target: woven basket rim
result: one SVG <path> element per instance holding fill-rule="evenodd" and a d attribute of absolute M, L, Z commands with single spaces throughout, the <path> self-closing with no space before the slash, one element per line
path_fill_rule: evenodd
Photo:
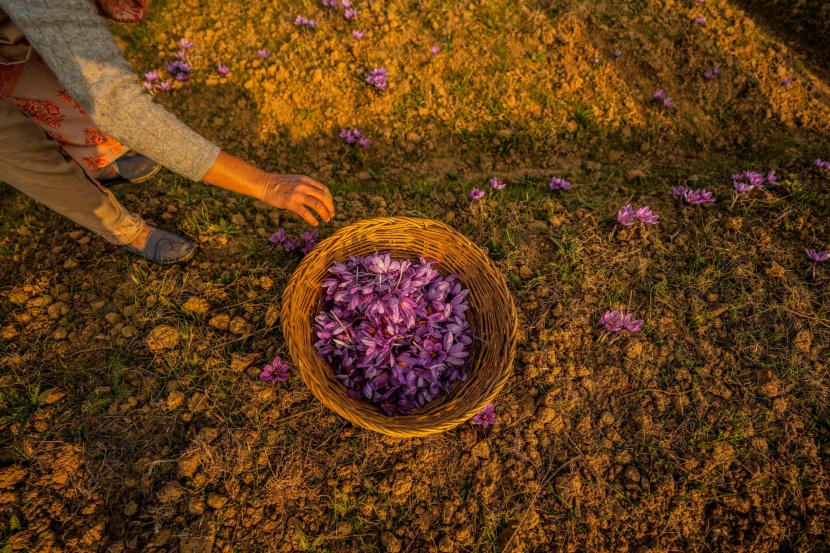
<path fill-rule="evenodd" d="M 301 262 L 290 278 L 284 293 L 281 317 L 283 330 L 291 358 L 299 369 L 300 375 L 315 397 L 328 408 L 356 425 L 394 437 L 411 437 L 424 436 L 446 431 L 467 421 L 495 398 L 512 374 L 518 324 L 516 308 L 504 277 L 484 251 L 463 235 L 443 223 L 428 219 L 404 217 L 366 219 L 343 227 L 319 243 Z M 477 358 L 473 358 L 469 375 L 478 369 L 476 387 L 484 387 L 474 398 L 448 399 L 478 390 L 464 390 L 470 380 L 456 383 L 447 395 L 436 399 L 410 415 L 387 416 L 375 405 L 367 401 L 348 398 L 345 387 L 334 378 L 334 370 L 316 356 L 310 327 L 319 307 L 319 300 L 322 296 L 322 281 L 333 261 L 345 261 L 349 255 L 368 255 L 364 253 L 351 253 L 347 250 L 358 245 L 365 251 L 369 240 L 349 239 L 362 233 L 393 232 L 403 237 L 397 241 L 412 240 L 427 232 L 442 236 L 442 242 L 452 243 L 464 251 L 455 250 L 453 259 L 467 256 L 475 259 L 475 270 L 486 276 L 495 296 L 491 310 L 501 310 L 505 321 L 497 320 L 498 337 L 503 341 L 504 352 L 496 352 L 497 346 L 486 343 L 480 348 L 500 357 L 499 367 L 494 370 L 489 366 L 477 369 Z M 425 413 L 443 406 L 442 401 L 448 404 L 447 412 L 435 415 Z M 401 247 L 393 244 L 389 248 L 371 246 L 371 251 L 391 251 Z M 481 316 L 486 317 L 484 297 L 475 299 L 482 303 Z M 471 290 L 469 298 L 474 292 L 462 273 L 461 282 Z M 476 347 L 471 354 L 475 357 L 479 352 Z M 435 247 L 440 248 L 442 244 L 437 241 Z M 437 267 L 442 265 L 442 260 L 438 259 Z"/>

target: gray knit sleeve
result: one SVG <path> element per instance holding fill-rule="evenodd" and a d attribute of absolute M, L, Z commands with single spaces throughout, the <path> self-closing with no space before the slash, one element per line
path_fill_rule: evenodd
<path fill-rule="evenodd" d="M 201 180 L 217 159 L 220 148 L 192 130 L 161 106 L 153 102 L 151 96 L 144 91 L 90 0 L 0 0 L 0 6 L 20 29 L 68 91 L 83 107 L 100 128 L 130 148 L 147 156 L 173 171 L 193 180 Z"/>

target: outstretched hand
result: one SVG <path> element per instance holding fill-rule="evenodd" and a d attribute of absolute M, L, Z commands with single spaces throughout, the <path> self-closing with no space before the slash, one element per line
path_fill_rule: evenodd
<path fill-rule="evenodd" d="M 267 173 L 240 159 L 221 151 L 214 164 L 201 180 L 234 192 L 254 197 L 273 207 L 290 210 L 297 214 L 313 227 L 319 225 L 314 212 L 324 221 L 330 221 L 334 214 L 334 206 L 332 197 L 327 187 L 305 175 L 291 175 Z"/>
<path fill-rule="evenodd" d="M 311 210 L 317 214 L 324 222 L 330 221 L 334 213 L 333 199 L 327 187 L 305 175 L 270 174 L 262 189 L 262 195 L 260 199 L 271 206 L 292 211 L 298 215 L 312 226 L 317 226 L 318 222 Z"/>

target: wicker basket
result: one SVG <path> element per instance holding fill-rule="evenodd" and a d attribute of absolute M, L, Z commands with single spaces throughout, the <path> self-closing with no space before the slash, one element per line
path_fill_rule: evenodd
<path fill-rule="evenodd" d="M 303 260 L 291 278 L 284 293 L 281 317 L 283 330 L 290 354 L 307 386 L 322 403 L 354 424 L 394 437 L 418 437 L 447 431 L 470 419 L 497 395 L 512 374 L 517 328 L 517 316 L 514 304 L 503 277 L 485 253 L 467 238 L 442 223 L 425 219 L 403 218 L 377 218 L 356 223 L 343 228 L 321 242 Z M 459 274 L 461 283 L 470 290 L 467 318 L 474 335 L 483 341 L 475 340 L 468 380 L 455 384 L 448 394 L 441 396 L 409 415 L 386 416 L 378 406 L 369 402 L 350 398 L 345 387 L 334 377 L 333 369 L 316 355 L 312 326 L 315 316 L 319 312 L 323 280 L 329 276 L 328 269 L 336 261 L 344 261 L 351 255 L 368 255 L 377 251 L 389 251 L 394 258 L 416 258 L 420 256 L 437 260 L 436 268 L 443 274 Z"/>

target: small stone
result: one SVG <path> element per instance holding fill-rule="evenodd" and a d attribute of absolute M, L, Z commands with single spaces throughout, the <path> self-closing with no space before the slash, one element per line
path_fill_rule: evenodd
<path fill-rule="evenodd" d="M 231 221 L 234 225 L 243 226 L 247 224 L 247 222 L 244 216 L 245 215 L 239 214 L 241 213 L 236 213 L 231 216 Z"/>
<path fill-rule="evenodd" d="M 198 412 L 204 410 L 208 407 L 207 397 L 204 393 L 200 392 L 195 392 L 191 398 L 188 403 L 188 410 L 191 412 Z"/>
<path fill-rule="evenodd" d="M 134 516 L 138 509 L 138 504 L 134 501 L 132 501 L 126 505 L 123 512 L 127 516 Z"/>
<path fill-rule="evenodd" d="M 145 340 L 150 350 L 155 352 L 164 350 L 171 349 L 177 345 L 181 337 L 179 330 L 168 325 L 160 325 L 153 328 Z"/>
<path fill-rule="evenodd" d="M 95 300 L 90 303 L 90 307 L 92 310 L 96 310 L 96 311 L 103 308 L 107 303 L 105 299 L 99 299 Z"/>
<path fill-rule="evenodd" d="M 213 492 L 208 495 L 207 502 L 208 506 L 215 510 L 220 509 L 226 505 L 229 499 L 225 496 L 215 492 Z"/>
<path fill-rule="evenodd" d="M 68 269 L 73 269 L 78 267 L 79 263 L 79 262 L 76 258 L 72 257 L 71 257 L 67 259 L 66 260 L 63 265 L 63 268 Z"/>
<path fill-rule="evenodd" d="M 639 471 L 634 465 L 630 465 L 625 468 L 624 475 L 625 477 L 633 482 L 640 482 L 641 477 Z"/>
<path fill-rule="evenodd" d="M 131 325 L 126 325 L 120 329 L 121 335 L 125 338 L 130 338 L 135 337 L 138 333 L 137 329 Z"/>
<path fill-rule="evenodd" d="M 389 553 L 399 553 L 402 547 L 402 543 L 400 539 L 395 536 L 392 532 L 386 531 L 381 535 L 381 541 L 383 545 Z"/>
<path fill-rule="evenodd" d="M 188 500 L 188 513 L 195 515 L 200 515 L 204 513 L 205 509 L 205 503 L 203 499 L 199 497 L 193 497 Z"/>
<path fill-rule="evenodd" d="M 753 374 L 753 378 L 755 381 L 757 391 L 761 396 L 769 398 L 774 398 L 782 394 L 781 381 L 772 370 L 766 369 L 758 369 Z"/>
<path fill-rule="evenodd" d="M 173 390 L 168 396 L 166 402 L 168 410 L 174 410 L 180 408 L 184 403 L 185 397 L 184 393 L 178 390 Z"/>
<path fill-rule="evenodd" d="M 491 451 L 488 442 L 482 441 L 473 446 L 471 451 L 472 455 L 478 458 L 485 459 L 489 458 Z"/>
<path fill-rule="evenodd" d="M 280 306 L 271 304 L 266 311 L 265 318 L 264 318 L 266 325 L 270 327 L 274 325 L 278 319 L 280 315 Z"/>
<path fill-rule="evenodd" d="M 179 459 L 178 461 L 179 477 L 191 478 L 195 475 L 200 463 L 200 458 L 197 451 L 185 452 Z"/>
<path fill-rule="evenodd" d="M 350 523 L 346 521 L 340 521 L 336 527 L 336 536 L 341 537 L 349 536 L 352 531 L 352 527 Z"/>
<path fill-rule="evenodd" d="M 453 541 L 448 535 L 444 535 L 439 542 L 438 548 L 441 553 L 450 553 L 454 551 L 454 546 Z"/>
<path fill-rule="evenodd" d="M 231 320 L 228 327 L 231 333 L 238 335 L 244 334 L 247 326 L 247 322 L 241 317 L 236 317 L 232 320 Z"/>
<path fill-rule="evenodd" d="M 47 313 L 51 319 L 57 319 L 68 314 L 69 309 L 66 303 L 60 301 L 50 305 L 47 309 Z"/>
<path fill-rule="evenodd" d="M 158 492 L 157 497 L 159 501 L 164 504 L 177 503 L 184 495 L 184 491 L 177 483 L 169 482 Z"/>
<path fill-rule="evenodd" d="M 85 236 L 77 241 L 79 245 L 84 245 L 88 244 L 91 240 L 89 236 Z"/>
<path fill-rule="evenodd" d="M 189 298 L 181 307 L 182 311 L 189 314 L 196 315 L 204 315 L 209 309 L 209 304 L 204 298 L 194 297 Z"/>
<path fill-rule="evenodd" d="M 68 331 L 67 330 L 63 328 L 58 328 L 53 334 L 53 339 L 57 340 L 61 340 L 65 339 L 68 335 Z"/>
<path fill-rule="evenodd" d="M 230 321 L 230 317 L 226 314 L 220 314 L 211 318 L 208 323 L 210 326 L 220 330 L 228 330 Z"/>
<path fill-rule="evenodd" d="M 522 266 L 519 270 L 519 276 L 524 280 L 528 280 L 533 277 L 533 272 L 530 268 L 526 266 Z"/>
<path fill-rule="evenodd" d="M 120 314 L 112 312 L 105 314 L 105 319 L 109 324 L 114 325 L 120 322 L 122 318 Z"/>

